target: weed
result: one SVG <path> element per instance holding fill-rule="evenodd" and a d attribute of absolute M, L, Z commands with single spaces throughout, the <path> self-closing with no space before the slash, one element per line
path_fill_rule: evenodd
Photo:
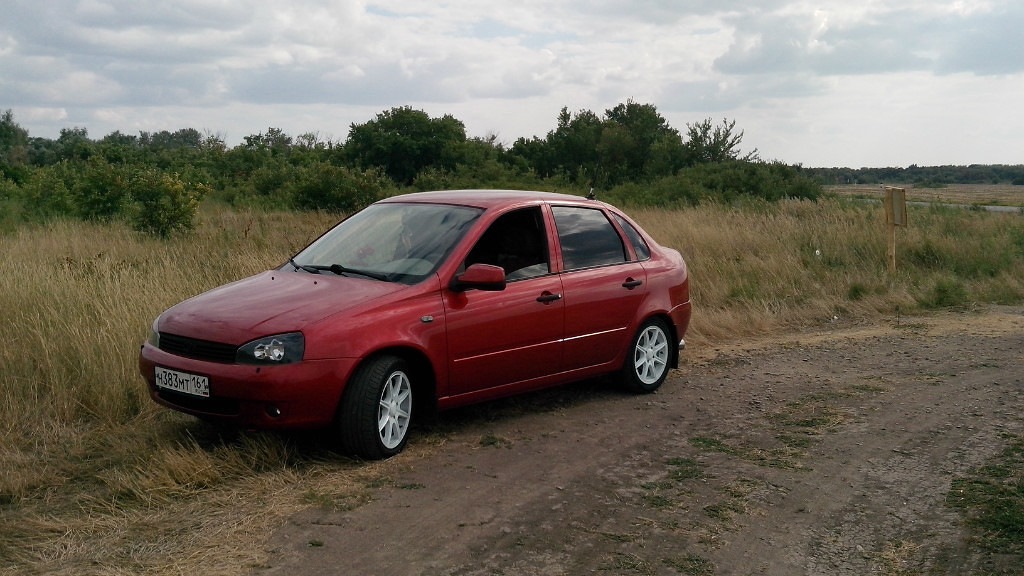
<path fill-rule="evenodd" d="M 628 553 L 616 552 L 603 563 L 598 570 L 621 574 L 625 573 L 648 574 L 654 573 L 649 563 L 637 555 Z"/>
<path fill-rule="evenodd" d="M 501 447 L 510 448 L 513 444 L 511 440 L 490 433 L 482 437 L 479 444 L 483 447 Z"/>
<path fill-rule="evenodd" d="M 677 558 L 666 558 L 662 560 L 663 564 L 673 569 L 678 573 L 690 576 L 712 576 L 715 572 L 714 566 L 708 559 L 695 555 L 690 554 Z"/>
<path fill-rule="evenodd" d="M 691 444 L 700 449 L 713 452 L 717 452 L 742 459 L 761 466 L 784 469 L 798 469 L 802 467 L 797 458 L 800 454 L 787 447 L 779 449 L 769 450 L 753 447 L 733 445 L 718 439 L 702 437 L 695 437 L 690 440 Z"/>
<path fill-rule="evenodd" d="M 996 554 L 1015 555 L 1024 561 L 1024 437 L 1015 437 L 1003 451 L 990 462 L 973 470 L 967 475 L 954 480 L 946 498 L 947 504 L 961 511 L 977 542 L 983 550 Z"/>
<path fill-rule="evenodd" d="M 919 304 L 926 308 L 945 308 L 962 307 L 968 302 L 968 295 L 967 290 L 963 282 L 955 278 L 940 278 L 935 280 L 930 290 L 918 297 Z"/>
<path fill-rule="evenodd" d="M 858 282 L 852 282 L 847 291 L 847 298 L 852 301 L 862 300 L 869 293 L 869 289 L 865 284 Z"/>
<path fill-rule="evenodd" d="M 643 496 L 645 506 L 649 508 L 660 509 L 671 508 L 674 504 L 673 500 L 661 494 L 648 494 Z"/>
<path fill-rule="evenodd" d="M 704 477 L 704 473 L 700 464 L 696 461 L 690 458 L 673 458 L 666 461 L 670 467 L 669 478 L 677 482 Z"/>
<path fill-rule="evenodd" d="M 704 507 L 704 511 L 707 516 L 722 521 L 729 521 L 736 515 L 744 512 L 745 508 L 742 504 L 734 500 L 727 500 L 715 504 Z"/>

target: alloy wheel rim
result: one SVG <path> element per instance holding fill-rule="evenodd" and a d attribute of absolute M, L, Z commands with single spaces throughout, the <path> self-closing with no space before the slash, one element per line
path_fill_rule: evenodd
<path fill-rule="evenodd" d="M 380 401 L 378 413 L 378 431 L 381 442 L 388 449 L 393 449 L 400 445 L 406 435 L 410 422 L 412 396 L 411 383 L 405 372 L 397 371 L 390 376 L 384 385 Z"/>
<path fill-rule="evenodd" d="M 655 384 L 661 377 L 667 367 L 668 357 L 668 340 L 664 332 L 656 326 L 649 326 L 641 334 L 637 341 L 634 357 L 634 367 L 637 378 L 646 385 Z"/>

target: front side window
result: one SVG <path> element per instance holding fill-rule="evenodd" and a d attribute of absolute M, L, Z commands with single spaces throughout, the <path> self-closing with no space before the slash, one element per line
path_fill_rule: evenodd
<path fill-rule="evenodd" d="M 590 208 L 555 206 L 552 209 L 562 249 L 563 262 L 566 270 L 571 270 L 626 262 L 626 253 L 622 240 L 612 224 L 601 210 Z"/>
<path fill-rule="evenodd" d="M 547 238 L 542 212 L 539 207 L 516 210 L 502 215 L 493 222 L 467 256 L 464 266 L 480 263 L 495 265 L 504 269 L 507 281 L 511 281 L 544 275 L 550 272 Z"/>

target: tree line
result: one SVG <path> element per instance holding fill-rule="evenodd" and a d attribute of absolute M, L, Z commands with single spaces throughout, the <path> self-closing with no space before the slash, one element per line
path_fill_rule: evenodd
<path fill-rule="evenodd" d="M 683 133 L 671 126 L 654 106 L 629 100 L 599 114 L 586 110 L 572 112 L 563 107 L 553 128 L 544 137 L 520 138 L 508 146 L 494 136 L 469 137 L 462 122 L 449 114 L 437 118 L 407 106 L 387 109 L 364 123 L 353 123 L 345 141 L 324 140 L 316 132 L 292 136 L 277 128 L 244 137 L 242 143 L 229 148 L 222 137 L 190 128 L 169 132 L 126 134 L 118 131 L 93 140 L 84 128 L 64 128 L 57 139 L 31 137 L 8 109 L 0 117 L 0 220 L 8 223 L 69 216 L 93 220 L 127 219 L 138 229 L 164 237 L 190 228 L 198 203 L 205 198 L 240 206 L 282 209 L 352 211 L 384 196 L 415 190 L 467 188 L 507 188 L 551 190 L 582 194 L 594 189 L 600 198 L 626 205 L 680 206 L 711 200 L 729 202 L 744 196 L 772 200 L 791 197 L 818 198 L 821 183 L 799 166 L 760 160 L 757 151 L 741 151 L 743 133 L 733 121 L 705 119 L 688 125 Z"/>
<path fill-rule="evenodd" d="M 806 173 L 825 185 L 874 184 L 894 183 L 911 184 L 921 187 L 939 187 L 951 184 L 997 184 L 1024 185 L 1024 165 L 983 165 L 979 164 L 963 165 L 921 166 L 914 164 L 906 167 L 862 168 L 858 169 L 844 168 L 807 168 Z"/>

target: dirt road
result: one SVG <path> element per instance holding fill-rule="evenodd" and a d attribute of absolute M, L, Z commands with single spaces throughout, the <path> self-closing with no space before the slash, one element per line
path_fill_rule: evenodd
<path fill-rule="evenodd" d="M 435 429 L 420 432 L 407 451 L 392 461 L 394 481 L 374 490 L 374 501 L 347 512 L 310 509 L 294 517 L 270 539 L 267 565 L 254 571 L 255 575 L 304 574 L 414 575 L 739 574 L 790 575 L 972 573 L 1002 560 L 967 552 L 958 513 L 943 504 L 952 479 L 1000 452 L 1008 434 L 1024 434 L 1024 308 L 996 308 L 985 311 L 892 321 L 873 327 L 832 327 L 826 332 L 756 341 L 736 347 L 687 351 L 685 363 L 656 395 L 637 396 L 620 393 L 608 382 L 591 382 L 519 399 L 445 414 Z"/>

